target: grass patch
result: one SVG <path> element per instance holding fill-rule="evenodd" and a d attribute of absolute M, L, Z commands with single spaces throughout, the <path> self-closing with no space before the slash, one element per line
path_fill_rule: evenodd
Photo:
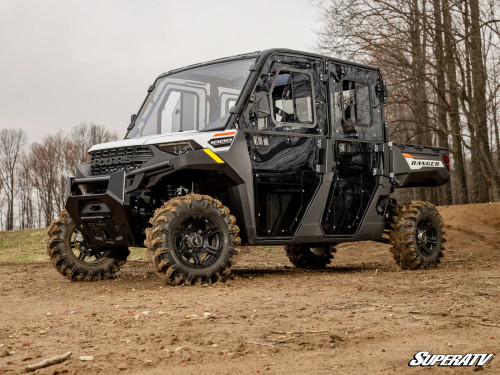
<path fill-rule="evenodd" d="M 47 260 L 45 240 L 47 239 L 47 228 L 42 228 L 40 229 L 31 229 L 11 231 L 6 231 L 0 232 L 0 262 L 26 262 Z"/>
<path fill-rule="evenodd" d="M 47 228 L 42 228 L 40 229 L 32 229 L 9 231 L 4 231 L 0 232 L 0 262 L 26 262 L 45 261 L 49 260 L 46 250 Z M 144 249 L 140 248 L 131 247 L 130 250 L 129 260 L 146 260 Z"/>
<path fill-rule="evenodd" d="M 130 250 L 130 254 L 127 259 L 130 260 L 147 260 L 147 258 L 145 252 L 145 248 L 131 247 L 128 249 Z"/>

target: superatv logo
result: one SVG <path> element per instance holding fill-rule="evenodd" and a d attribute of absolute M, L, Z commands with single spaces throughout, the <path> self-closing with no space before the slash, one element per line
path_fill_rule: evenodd
<path fill-rule="evenodd" d="M 228 147 L 232 144 L 234 137 L 225 137 L 221 138 L 217 138 L 211 139 L 208 143 L 212 146 L 216 148 L 223 147 Z"/>
<path fill-rule="evenodd" d="M 416 170 L 427 167 L 436 168 L 440 167 L 444 167 L 442 161 L 436 160 L 430 160 L 424 157 L 413 156 L 409 154 L 403 153 L 403 155 L 405 158 L 411 170 Z"/>
<path fill-rule="evenodd" d="M 465 367 L 482 366 L 489 364 L 493 359 L 493 353 L 469 353 L 464 355 L 456 354 L 450 354 L 446 355 L 442 354 L 431 354 L 426 351 L 422 351 L 415 354 L 413 358 L 407 365 L 412 367 L 423 366 L 433 366 L 437 364 L 439 366 Z"/>
<path fill-rule="evenodd" d="M 117 157 L 102 158 L 98 158 L 93 161 L 94 165 L 101 166 L 112 165 L 119 164 L 123 164 L 131 162 L 132 160 L 130 157 L 126 156 L 115 156 Z"/>

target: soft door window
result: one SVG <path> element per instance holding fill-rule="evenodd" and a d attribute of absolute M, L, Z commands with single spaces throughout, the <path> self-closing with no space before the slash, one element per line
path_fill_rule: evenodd
<path fill-rule="evenodd" d="M 295 70 L 280 70 L 275 77 L 271 91 L 271 101 L 273 121 L 279 126 L 299 126 L 310 127 L 315 126 L 312 79 L 309 73 Z"/>
<path fill-rule="evenodd" d="M 343 89 L 342 94 L 342 106 L 344 122 L 349 125 L 362 126 L 370 127 L 371 123 L 371 110 L 369 85 L 362 82 L 343 80 L 342 85 Z"/>

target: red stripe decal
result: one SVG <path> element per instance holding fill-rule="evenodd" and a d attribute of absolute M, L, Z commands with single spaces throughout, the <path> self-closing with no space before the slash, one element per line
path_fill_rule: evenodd
<path fill-rule="evenodd" d="M 219 133 L 214 135 L 214 137 L 225 136 L 233 135 L 236 134 L 236 131 L 232 131 L 232 132 Z"/>
<path fill-rule="evenodd" d="M 405 157 L 418 158 L 423 159 L 427 159 L 427 157 L 415 156 L 407 153 L 403 153 L 401 154 Z"/>

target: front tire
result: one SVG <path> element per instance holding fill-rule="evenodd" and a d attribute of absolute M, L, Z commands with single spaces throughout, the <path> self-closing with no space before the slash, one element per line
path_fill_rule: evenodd
<path fill-rule="evenodd" d="M 397 206 L 393 219 L 392 229 L 390 236 L 391 252 L 397 264 L 403 269 L 408 269 L 412 270 L 432 267 L 440 263 L 440 258 L 443 257 L 443 243 L 446 241 L 444 237 L 444 222 L 436 207 L 428 202 L 418 201 L 414 201 L 409 204 L 401 205 Z"/>
<path fill-rule="evenodd" d="M 312 247 L 309 245 L 287 245 L 285 247 L 286 255 L 294 266 L 298 268 L 311 269 L 324 269 L 330 264 L 336 250 L 334 245 L 327 245 L 319 247 Z"/>
<path fill-rule="evenodd" d="M 239 231 L 235 218 L 221 202 L 209 196 L 191 193 L 185 196 L 172 199 L 156 210 L 150 221 L 152 228 L 146 228 L 146 239 L 145 243 L 147 256 L 152 259 L 154 267 L 158 274 L 170 284 L 176 284 L 211 283 L 224 280 L 230 275 L 234 255 L 238 253 L 236 246 L 240 244 Z"/>
<path fill-rule="evenodd" d="M 59 213 L 58 218 L 52 222 L 48 229 L 47 252 L 51 260 L 54 267 L 63 275 L 73 281 L 95 281 L 101 279 L 109 279 L 114 277 L 115 275 L 125 263 L 130 251 L 125 247 L 114 247 L 92 248 L 85 240 L 82 234 L 77 230 L 75 225 L 68 213 L 65 210 Z"/>

